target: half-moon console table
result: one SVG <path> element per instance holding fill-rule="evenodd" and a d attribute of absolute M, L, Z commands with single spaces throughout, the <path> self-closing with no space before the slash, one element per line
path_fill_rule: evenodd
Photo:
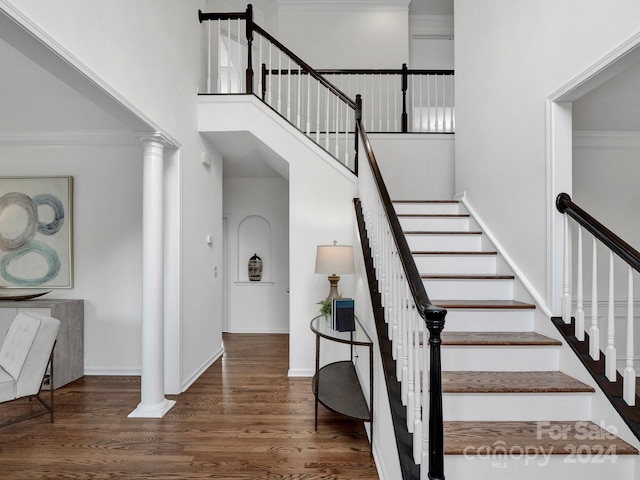
<path fill-rule="evenodd" d="M 315 431 L 318 427 L 318 404 L 320 403 L 333 412 L 364 422 L 370 422 L 370 436 L 371 453 L 373 446 L 373 401 L 374 397 L 373 384 L 373 343 L 356 317 L 355 322 L 355 331 L 340 332 L 331 328 L 329 320 L 322 316 L 318 316 L 311 321 L 310 328 L 316 335 L 316 372 L 313 378 L 312 387 L 315 398 Z M 320 342 L 321 338 L 331 341 L 350 345 L 350 359 L 327 364 L 320 368 Z M 357 345 L 369 348 L 369 375 L 370 397 L 368 405 L 355 369 L 354 361 L 354 349 Z"/>

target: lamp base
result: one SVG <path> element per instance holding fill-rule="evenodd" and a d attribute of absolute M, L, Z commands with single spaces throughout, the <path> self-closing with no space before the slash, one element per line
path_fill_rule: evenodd
<path fill-rule="evenodd" d="M 329 293 L 326 299 L 326 301 L 330 301 L 336 298 L 340 298 L 340 295 L 339 295 L 337 286 L 340 279 L 340 276 L 336 275 L 329 275 L 328 278 L 330 284 L 330 288 Z"/>

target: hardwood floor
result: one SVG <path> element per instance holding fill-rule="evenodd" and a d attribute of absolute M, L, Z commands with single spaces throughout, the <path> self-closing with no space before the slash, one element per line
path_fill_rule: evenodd
<path fill-rule="evenodd" d="M 223 336 L 226 354 L 206 371 L 186 393 L 175 397 L 177 404 L 163 419 L 130 419 L 126 416 L 137 406 L 140 394 L 139 377 L 85 377 L 56 391 L 56 418 L 54 424 L 48 423 L 48 417 L 41 417 L 0 429 L 0 476 L 3 480 L 20 479 L 194 479 L 202 478 L 292 480 L 378 479 L 363 424 L 336 415 L 320 406 L 318 432 L 314 432 L 314 401 L 309 378 L 288 378 L 288 335 L 231 334 Z M 0 405 L 0 420 L 33 406 L 24 401 Z"/>

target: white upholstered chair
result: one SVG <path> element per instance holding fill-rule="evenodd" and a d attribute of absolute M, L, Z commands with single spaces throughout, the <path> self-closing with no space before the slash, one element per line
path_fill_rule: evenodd
<path fill-rule="evenodd" d="M 43 410 L 3 422 L 0 427 L 49 413 L 51 422 L 53 422 L 53 350 L 60 325 L 60 320 L 34 312 L 20 312 L 13 321 L 0 348 L 0 402 L 6 402 L 25 397 L 34 397 L 44 406 Z M 40 392 L 49 363 L 51 365 L 50 372 L 50 397 L 48 402 L 41 397 Z"/>

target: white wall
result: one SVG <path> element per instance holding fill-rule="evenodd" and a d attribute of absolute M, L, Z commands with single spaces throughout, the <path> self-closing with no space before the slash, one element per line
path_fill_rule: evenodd
<path fill-rule="evenodd" d="M 228 220 L 228 242 L 229 248 L 227 280 L 229 284 L 229 331 L 233 333 L 241 332 L 262 333 L 289 333 L 289 296 L 286 291 L 289 287 L 289 184 L 284 178 L 227 178 L 224 182 L 224 215 Z M 247 267 L 249 259 L 255 252 L 261 257 L 263 264 L 263 276 L 261 282 L 252 282 L 248 280 Z M 239 232 L 240 226 L 255 219 L 267 229 L 261 237 L 255 239 L 243 237 Z"/>
<path fill-rule="evenodd" d="M 593 65 L 639 31 L 636 20 L 640 14 L 640 3 L 624 0 L 604 3 L 596 0 L 547 0 L 531 2 L 457 0 L 455 4 L 456 126 L 456 192 L 464 191 L 479 213 L 538 292 L 546 293 L 547 271 L 547 218 L 550 193 L 547 188 L 546 98 Z"/>
<path fill-rule="evenodd" d="M 273 115 L 271 109 L 252 96 L 240 95 L 236 96 L 209 96 L 200 98 L 199 127 L 205 137 L 207 132 L 248 131 L 277 154 L 288 165 L 289 177 L 289 226 L 290 294 L 289 307 L 290 329 L 290 376 L 311 376 L 314 370 L 315 338 L 309 327 L 311 319 L 318 314 L 318 304 L 327 294 L 327 276 L 314 274 L 316 247 L 320 244 L 326 244 L 334 240 L 341 244 L 353 244 L 354 213 L 352 201 L 356 194 L 356 177 L 323 150 L 314 145 L 306 136 L 291 126 L 283 118 Z M 353 292 L 351 275 L 344 275 L 340 282 L 340 291 Z M 215 135 L 210 140 L 215 143 Z"/>
<path fill-rule="evenodd" d="M 140 187 L 142 179 L 142 146 L 134 144 L 130 146 L 0 147 L 3 176 L 26 176 L 73 175 L 74 200 L 73 211 L 74 257 L 74 289 L 55 289 L 46 297 L 55 298 L 76 298 L 85 300 L 85 373 L 90 374 L 132 375 L 140 373 L 141 311 L 142 197 Z"/>
<path fill-rule="evenodd" d="M 385 2 L 352 2 L 347 0 L 339 2 L 324 2 L 311 0 L 279 1 L 278 30 L 274 35 L 303 60 L 315 68 L 401 68 L 402 64 L 408 62 L 409 55 L 408 14 L 408 0 L 389 0 Z"/>
<path fill-rule="evenodd" d="M 381 172 L 390 195 L 393 200 L 443 200 L 454 199 L 454 160 L 455 156 L 454 135 L 435 134 L 431 135 L 397 134 L 369 134 L 370 140 Z"/>
<path fill-rule="evenodd" d="M 221 245 L 222 214 L 221 209 L 222 197 L 221 158 L 212 151 L 213 166 L 206 170 L 200 162 L 201 152 L 206 148 L 197 132 L 196 116 L 197 88 L 201 77 L 202 39 L 203 30 L 197 19 L 197 10 L 204 7 L 204 1 L 188 0 L 177 2 L 170 0 L 97 0 L 89 3 L 79 0 L 60 0 L 54 3 L 44 0 L 2 0 L 2 4 L 29 30 L 42 39 L 63 57 L 116 97 L 153 127 L 171 137 L 181 148 L 175 152 L 166 152 L 168 196 L 172 237 L 167 238 L 172 262 L 165 302 L 168 312 L 164 322 L 168 330 L 169 354 L 175 356 L 166 363 L 176 368 L 178 378 L 169 379 L 168 393 L 177 393 L 191 382 L 221 351 L 221 279 L 212 277 L 213 266 L 221 264 L 221 249 L 212 248 L 203 240 L 207 234 L 214 234 L 214 245 Z M 117 361 L 111 355 L 95 361 L 102 364 Z M 139 343 L 134 350 L 139 353 Z M 132 362 L 129 367 L 138 367 Z"/>

